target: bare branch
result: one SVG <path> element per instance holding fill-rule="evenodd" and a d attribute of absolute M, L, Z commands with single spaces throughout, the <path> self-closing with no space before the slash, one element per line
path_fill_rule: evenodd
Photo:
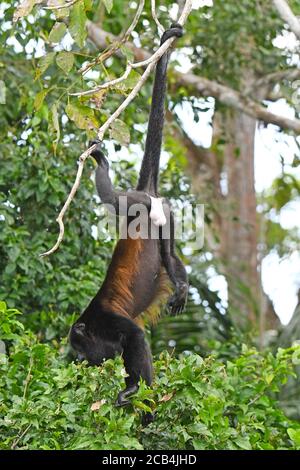
<path fill-rule="evenodd" d="M 105 133 L 108 129 L 112 123 L 123 111 L 136 96 L 149 76 L 151 72 L 154 68 L 156 64 L 155 62 L 150 63 L 137 83 L 130 93 L 127 97 L 117 109 L 110 117 L 105 123 L 105 124 L 101 126 L 98 132 L 98 138 L 102 141 Z"/>
<path fill-rule="evenodd" d="M 25 435 L 31 427 L 32 425 L 33 424 L 29 424 L 23 431 L 19 433 L 13 442 L 11 446 L 11 449 L 14 450 L 17 446 L 19 442 Z"/>
<path fill-rule="evenodd" d="M 79 158 L 79 161 L 77 173 L 75 181 L 66 201 L 58 216 L 56 220 L 59 225 L 59 235 L 55 244 L 51 249 L 44 253 L 40 254 L 40 257 L 48 256 L 56 251 L 61 243 L 63 239 L 64 235 L 64 226 L 63 219 L 66 212 L 68 208 L 76 193 L 79 186 L 85 162 L 91 153 L 96 147 L 96 145 L 93 145 L 85 151 Z"/>
<path fill-rule="evenodd" d="M 176 72 L 177 82 L 177 86 L 183 86 L 188 87 L 195 96 L 211 96 L 217 99 L 222 103 L 226 105 L 240 110 L 249 115 L 265 122 L 274 124 L 285 129 L 289 129 L 300 135 L 300 120 L 296 119 L 289 119 L 269 112 L 264 106 L 257 102 L 235 90 L 211 80 L 189 73 L 184 74 Z M 88 34 L 91 40 L 100 48 L 105 46 L 107 33 L 93 23 L 88 23 Z M 269 82 L 275 79 L 279 81 L 285 78 L 290 80 L 298 77 L 298 69 L 292 69 L 286 71 L 278 72 L 265 76 L 260 80 L 267 79 Z M 141 66 L 153 58 L 148 51 L 137 48 L 133 44 L 125 43 L 132 51 L 134 55 L 140 62 L 137 62 L 138 66 Z M 104 86 L 109 85 L 109 83 L 98 86 L 100 88 Z M 110 33 L 110 40 L 113 40 L 113 36 Z M 97 87 L 93 92 L 98 89 Z M 91 92 L 88 90 L 88 94 Z"/>
<path fill-rule="evenodd" d="M 171 45 L 175 39 L 175 36 L 167 40 L 151 57 L 152 58 L 143 61 L 139 66 L 143 66 L 147 65 L 146 69 L 137 83 L 128 96 L 107 121 L 102 125 L 98 131 L 98 138 L 102 140 L 105 133 L 114 120 L 115 120 L 136 96 L 147 79 L 159 59 Z M 79 157 L 79 161 L 77 173 L 75 181 L 65 203 L 56 220 L 59 225 L 59 234 L 55 245 L 48 251 L 40 255 L 42 257 L 48 256 L 56 251 L 63 240 L 64 234 L 64 227 L 63 218 L 76 193 L 80 183 L 85 162 L 91 153 L 96 147 L 96 145 L 92 145 Z M 186 0 L 185 5 L 178 21 L 178 23 L 183 26 L 192 8 L 192 0 Z"/>
<path fill-rule="evenodd" d="M 61 5 L 52 5 L 51 7 L 51 4 L 47 6 L 42 6 L 43 9 L 50 10 L 57 10 L 71 7 L 73 5 L 79 1 L 80 0 L 66 0 L 66 3 Z"/>
<path fill-rule="evenodd" d="M 255 88 L 258 89 L 265 86 L 270 85 L 286 80 L 292 81 L 300 78 L 300 69 L 298 68 L 292 68 L 284 70 L 283 70 L 266 75 L 256 81 L 254 85 Z"/>
<path fill-rule="evenodd" d="M 92 41 L 99 50 L 103 50 L 107 49 L 108 43 L 112 43 L 118 41 L 118 38 L 111 33 L 103 30 L 100 26 L 90 21 L 87 21 L 87 30 L 89 39 Z M 151 56 L 149 52 L 135 46 L 131 42 L 126 42 L 125 45 L 127 47 L 133 52 L 135 59 L 140 61 Z M 115 51 L 115 55 L 118 57 L 124 58 L 124 55 L 120 49 Z"/>
<path fill-rule="evenodd" d="M 132 69 L 143 68 L 149 65 L 155 65 L 160 58 L 166 51 L 171 45 L 175 38 L 173 37 L 168 40 L 160 46 L 160 47 L 153 55 L 146 59 L 140 62 L 132 63 L 128 63 L 125 71 L 123 75 L 117 79 L 112 80 L 96 87 L 92 89 L 81 92 L 74 93 L 70 93 L 71 96 L 84 96 L 93 94 L 97 92 L 102 89 L 110 87 L 125 80 L 129 75 Z"/>
<path fill-rule="evenodd" d="M 145 0 L 140 0 L 139 5 L 134 18 L 129 27 L 123 36 L 119 41 L 115 41 L 109 49 L 105 52 L 101 53 L 98 57 L 88 64 L 87 64 L 79 70 L 79 73 L 85 74 L 93 67 L 99 63 L 102 62 L 113 55 L 119 48 L 123 44 L 127 42 L 132 32 L 135 28 L 141 15 L 143 11 Z"/>
<path fill-rule="evenodd" d="M 156 7 L 155 0 L 151 0 L 151 13 L 154 20 L 157 25 L 159 31 L 162 33 L 164 32 L 164 28 L 159 21 L 157 16 L 156 13 Z"/>
<path fill-rule="evenodd" d="M 73 93 L 69 94 L 72 96 L 84 96 L 93 94 L 99 91 L 99 90 L 113 86 L 117 83 L 119 83 L 126 79 L 129 75 L 132 69 L 143 68 L 149 65 L 155 65 L 157 62 L 168 49 L 175 39 L 174 36 L 163 43 L 155 53 L 146 59 L 139 62 L 133 63 L 128 63 L 125 71 L 123 75 L 117 79 L 107 82 L 92 89 L 81 92 Z M 186 20 L 181 19 L 186 17 L 186 12 L 184 9 L 178 21 L 179 24 L 183 25 Z M 142 84 L 145 82 L 141 78 Z M 152 66 L 150 73 L 153 68 Z"/>
<path fill-rule="evenodd" d="M 197 92 L 202 96 L 212 96 L 217 99 L 222 103 L 230 107 L 237 109 L 250 116 L 262 121 L 276 125 L 283 129 L 289 129 L 300 135 L 300 120 L 287 118 L 273 113 L 269 111 L 261 104 L 243 95 L 239 92 L 228 87 L 212 81 L 205 78 L 196 76 L 190 73 L 183 75 L 177 75 L 179 85 L 190 86 L 193 90 Z"/>
<path fill-rule="evenodd" d="M 300 38 L 300 23 L 299 19 L 295 16 L 288 4 L 289 3 L 285 0 L 273 0 L 273 3 L 282 19 L 288 24 L 291 30 L 296 36 L 299 40 Z"/>

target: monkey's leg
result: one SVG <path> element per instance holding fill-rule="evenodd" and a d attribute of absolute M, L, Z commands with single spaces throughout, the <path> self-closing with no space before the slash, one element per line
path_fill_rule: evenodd
<path fill-rule="evenodd" d="M 162 238 L 160 241 L 161 245 L 161 255 L 163 264 L 175 288 L 175 292 L 168 301 L 168 306 L 170 309 L 172 316 L 181 313 L 184 309 L 186 303 L 188 291 L 188 280 L 186 271 L 184 265 L 178 257 L 175 252 L 174 216 L 170 211 L 170 237 L 167 239 Z"/>
<path fill-rule="evenodd" d="M 125 380 L 126 384 L 126 388 L 119 393 L 117 399 L 116 406 L 125 406 L 130 404 L 128 398 L 138 390 L 140 377 L 144 379 L 147 385 L 151 385 L 153 372 L 152 365 L 152 361 L 150 349 L 145 339 L 143 330 L 141 329 L 131 321 L 123 317 L 121 321 L 123 340 L 123 358 L 126 371 L 128 375 Z"/>
<path fill-rule="evenodd" d="M 100 198 L 110 211 L 119 215 L 127 215 L 128 209 L 133 205 L 140 204 L 147 208 L 148 212 L 151 208 L 151 199 L 145 192 L 133 190 L 126 192 L 116 191 L 113 186 L 109 174 L 109 165 L 107 160 L 103 154 L 100 145 L 90 155 L 94 157 L 98 164 L 96 171 L 96 178 L 95 176 L 97 190 Z"/>

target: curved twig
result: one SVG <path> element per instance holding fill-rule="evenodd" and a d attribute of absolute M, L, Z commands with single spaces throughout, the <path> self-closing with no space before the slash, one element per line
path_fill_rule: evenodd
<path fill-rule="evenodd" d="M 48 256 L 56 251 L 61 243 L 63 239 L 64 235 L 64 226 L 63 219 L 66 212 L 77 191 L 78 187 L 79 187 L 83 170 L 85 161 L 96 147 L 96 145 L 92 145 L 92 146 L 85 151 L 85 152 L 80 155 L 77 173 L 75 181 L 66 201 L 58 216 L 56 220 L 59 225 L 59 234 L 56 242 L 54 246 L 49 250 L 41 254 L 40 253 L 40 257 Z"/>
<path fill-rule="evenodd" d="M 162 33 L 164 32 L 164 28 L 161 23 L 160 23 L 156 14 L 156 7 L 155 0 L 151 0 L 151 13 L 154 20 L 157 25 L 159 31 Z"/>
<path fill-rule="evenodd" d="M 161 47 L 147 60 L 137 63 L 139 67 L 147 65 L 146 69 L 135 86 L 127 97 L 110 117 L 100 128 L 98 131 L 98 138 L 102 141 L 105 133 L 113 122 L 115 121 L 122 112 L 136 96 L 152 71 L 160 57 L 164 54 L 171 45 L 175 39 L 175 36 L 165 41 Z M 42 257 L 48 256 L 56 251 L 62 242 L 64 235 L 64 227 L 63 218 L 75 195 L 80 184 L 82 174 L 85 162 L 91 153 L 96 147 L 96 143 L 89 148 L 79 157 L 79 161 L 77 173 L 75 181 L 65 203 L 56 220 L 59 225 L 59 234 L 55 245 L 48 251 L 40 255 Z M 178 21 L 179 24 L 184 25 L 192 8 L 192 0 L 186 0 L 185 5 Z M 129 67 L 133 65 L 130 63 Z"/>

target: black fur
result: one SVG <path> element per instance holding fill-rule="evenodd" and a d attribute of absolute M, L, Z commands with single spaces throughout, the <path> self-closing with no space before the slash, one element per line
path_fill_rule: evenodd
<path fill-rule="evenodd" d="M 70 343 L 81 359 L 86 359 L 90 364 L 99 365 L 106 359 L 113 358 L 117 354 L 122 354 L 127 373 L 126 388 L 118 394 L 117 405 L 121 407 L 130 403 L 128 397 L 137 391 L 139 379 L 143 378 L 149 386 L 152 381 L 152 361 L 150 349 L 145 340 L 143 331 L 133 320 L 151 304 L 158 286 L 157 281 L 160 270 L 164 266 L 176 290 L 170 299 L 169 304 L 171 314 L 181 313 L 185 305 L 188 289 L 188 283 L 185 268 L 175 253 L 174 242 L 174 224 L 173 215 L 169 208 L 169 203 L 165 200 L 164 208 L 170 227 L 170 239 L 151 239 L 143 240 L 142 251 L 139 255 L 139 265 L 133 267 L 134 274 L 131 280 L 131 292 L 133 300 L 127 306 L 126 314 L 117 308 L 111 310 L 108 306 L 113 305 L 112 298 L 120 294 L 109 291 L 108 288 L 115 278 L 115 274 L 120 267 L 123 269 L 128 250 L 136 249 L 132 240 L 120 240 L 117 245 L 103 285 L 82 315 L 72 327 L 70 333 Z M 164 118 L 164 102 L 166 90 L 166 76 L 169 52 L 162 56 L 157 65 L 152 97 L 152 102 L 145 148 L 137 189 L 126 192 L 115 191 L 109 177 L 109 166 L 100 141 L 90 142 L 98 145 L 91 154 L 97 162 L 96 177 L 96 187 L 102 202 L 119 215 L 127 215 L 127 211 L 135 204 L 143 204 L 150 212 L 151 206 L 150 194 L 157 197 L 157 187 Z M 173 25 L 162 36 L 161 43 L 174 36 L 179 37 L 183 34 L 181 25 Z M 123 208 L 119 202 L 121 196 L 127 196 L 127 206 Z M 149 422 L 154 418 L 147 414 L 144 422 Z"/>
<path fill-rule="evenodd" d="M 164 103 L 166 93 L 167 73 L 167 69 L 170 53 L 168 50 L 159 60 L 156 67 L 156 72 L 152 96 L 152 100 L 145 149 L 138 183 L 137 190 L 150 192 L 150 194 L 157 195 L 160 154 L 161 153 L 162 139 L 165 112 Z M 174 36 L 181 37 L 183 33 L 182 27 L 176 24 L 171 26 L 170 30 L 165 31 L 161 39 L 161 45 L 168 39 Z"/>

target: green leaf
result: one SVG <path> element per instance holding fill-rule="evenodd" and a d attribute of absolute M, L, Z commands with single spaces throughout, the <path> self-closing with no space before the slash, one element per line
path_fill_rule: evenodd
<path fill-rule="evenodd" d="M 65 24 L 61 22 L 56 22 L 53 27 L 51 31 L 50 30 L 49 38 L 48 38 L 51 43 L 59 43 L 65 34 L 67 29 Z"/>
<path fill-rule="evenodd" d="M 266 374 L 265 379 L 268 385 L 269 384 L 273 381 L 273 380 L 275 376 L 274 373 L 268 373 L 270 374 Z"/>
<path fill-rule="evenodd" d="M 34 102 L 34 106 L 37 111 L 40 109 L 49 90 L 47 89 L 43 89 L 39 92 L 38 92 L 35 98 Z"/>
<path fill-rule="evenodd" d="M 252 447 L 250 441 L 248 437 L 244 437 L 240 436 L 234 440 L 235 444 L 242 449 L 247 450 L 252 450 Z"/>
<path fill-rule="evenodd" d="M 94 110 L 86 106 L 84 106 L 78 103 L 69 103 L 66 108 L 66 113 L 69 118 L 73 121 L 79 129 L 91 130 L 99 127 L 98 122 L 95 117 Z"/>
<path fill-rule="evenodd" d="M 65 51 L 63 51 L 57 54 L 56 61 L 57 65 L 66 73 L 70 72 L 71 68 L 72 69 L 74 62 L 74 57 L 73 53 Z"/>
<path fill-rule="evenodd" d="M 113 5 L 113 0 L 103 0 L 104 3 L 107 11 L 109 13 L 111 12 Z"/>
<path fill-rule="evenodd" d="M 36 78 L 37 78 L 45 72 L 52 63 L 54 60 L 56 53 L 54 52 L 49 52 L 49 53 L 42 57 L 39 61 L 38 65 L 38 69 L 36 73 Z"/>
<path fill-rule="evenodd" d="M 118 119 L 117 119 L 111 124 L 110 131 L 110 137 L 118 142 L 122 145 L 128 145 L 130 142 L 130 134 L 129 129 L 126 124 L 122 121 Z"/>
<path fill-rule="evenodd" d="M 128 90 L 130 90 L 134 88 L 134 87 L 137 83 L 140 80 L 141 76 L 139 73 L 134 70 L 132 70 L 127 78 L 123 81 L 115 85 L 115 89 L 126 92 Z"/>
<path fill-rule="evenodd" d="M 93 7 L 93 0 L 84 0 L 84 4 L 86 12 L 87 11 L 92 11 Z"/>
<path fill-rule="evenodd" d="M 201 450 L 205 449 L 206 445 L 205 446 L 205 441 L 198 439 L 194 439 L 192 440 L 193 448 L 196 450 Z"/>
<path fill-rule="evenodd" d="M 143 402 L 138 400 L 133 399 L 133 403 L 134 407 L 135 407 L 144 411 L 147 412 L 151 413 L 152 411 L 152 409 L 147 405 Z"/>
<path fill-rule="evenodd" d="M 131 49 L 125 45 L 121 45 L 120 49 L 129 62 L 133 62 L 134 60 L 134 54 L 132 50 L 133 49 Z"/>
<path fill-rule="evenodd" d="M 5 104 L 6 102 L 6 88 L 5 84 L 3 80 L 0 80 L 0 104 Z"/>
<path fill-rule="evenodd" d="M 84 4 L 83 0 L 78 1 L 71 9 L 70 13 L 70 17 L 69 30 L 74 40 L 79 46 L 79 47 L 83 47 L 87 34 L 85 26 L 86 22 L 86 17 Z"/>
<path fill-rule="evenodd" d="M 298 446 L 300 446 L 300 429 L 298 429 L 288 428 L 287 432 L 292 441 Z"/>

